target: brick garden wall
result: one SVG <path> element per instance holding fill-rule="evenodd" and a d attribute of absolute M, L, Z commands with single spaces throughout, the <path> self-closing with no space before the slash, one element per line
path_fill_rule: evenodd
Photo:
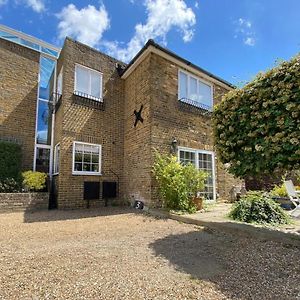
<path fill-rule="evenodd" d="M 11 140 L 15 140 L 22 145 L 22 168 L 25 170 L 32 169 L 33 165 L 35 132 L 36 112 L 38 75 L 39 71 L 39 54 L 35 51 L 0 38 L 0 138 Z"/>
<path fill-rule="evenodd" d="M 18 210 L 16 211 L 23 210 L 44 210 L 48 209 L 49 195 L 48 193 L 38 192 L 40 193 L 0 193 L 0 212 L 4 212 Z"/>

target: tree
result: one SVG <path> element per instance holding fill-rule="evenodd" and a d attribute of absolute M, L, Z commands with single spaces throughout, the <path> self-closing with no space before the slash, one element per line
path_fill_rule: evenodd
<path fill-rule="evenodd" d="M 259 73 L 254 80 L 242 88 L 231 91 L 223 97 L 222 101 L 214 109 L 213 119 L 216 150 L 222 162 L 229 165 L 229 171 L 239 177 L 254 176 L 279 170 L 288 170 L 299 169 L 300 165 L 300 54 L 290 61 L 282 63 L 278 66 L 264 73 Z"/>

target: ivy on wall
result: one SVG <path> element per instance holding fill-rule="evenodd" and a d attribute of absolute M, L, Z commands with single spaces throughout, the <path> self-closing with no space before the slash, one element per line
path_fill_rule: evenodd
<path fill-rule="evenodd" d="M 270 173 L 276 170 L 291 170 L 300 168 L 300 55 L 287 62 L 284 62 L 278 66 L 264 73 L 259 74 L 255 79 L 244 87 L 230 92 L 224 96 L 222 102 L 217 105 L 214 110 L 213 119 L 216 150 L 222 162 L 228 164 L 231 173 L 239 177 L 253 176 Z"/>

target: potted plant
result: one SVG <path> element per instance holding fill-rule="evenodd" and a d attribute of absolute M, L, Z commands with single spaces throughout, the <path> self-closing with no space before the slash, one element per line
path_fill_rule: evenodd
<path fill-rule="evenodd" d="M 202 196 L 201 197 L 200 193 L 197 193 L 196 196 L 195 195 L 192 199 L 192 201 L 195 206 L 197 211 L 202 210 L 203 208 L 203 204 L 204 200 Z"/>

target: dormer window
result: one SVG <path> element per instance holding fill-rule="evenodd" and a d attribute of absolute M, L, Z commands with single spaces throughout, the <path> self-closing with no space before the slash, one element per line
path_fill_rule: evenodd
<path fill-rule="evenodd" d="M 102 101 L 102 73 L 99 72 L 95 70 L 77 64 L 75 67 L 75 81 L 74 94 L 83 97 L 98 101 Z"/>
<path fill-rule="evenodd" d="M 213 105 L 213 89 L 211 84 L 191 74 L 181 70 L 179 71 L 178 88 L 178 96 L 180 101 L 186 102 L 190 104 L 207 110 L 211 110 Z"/>

